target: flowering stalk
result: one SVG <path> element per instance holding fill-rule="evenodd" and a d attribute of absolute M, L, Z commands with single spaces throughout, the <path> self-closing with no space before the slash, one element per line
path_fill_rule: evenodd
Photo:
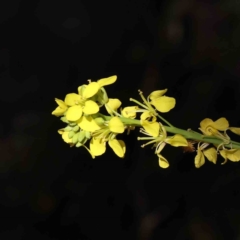
<path fill-rule="evenodd" d="M 218 145 L 222 143 L 222 140 L 216 137 L 212 136 L 206 136 L 194 131 L 190 130 L 184 130 L 179 128 L 173 127 L 171 127 L 163 125 L 163 126 L 166 130 L 168 133 L 179 134 L 183 136 L 184 138 L 198 142 L 204 142 L 213 144 Z M 140 120 L 135 119 L 131 119 L 122 117 L 120 117 L 120 120 L 127 126 L 143 127 L 142 126 Z M 225 145 L 225 146 L 230 148 L 231 147 L 235 149 L 240 149 L 240 143 L 231 140 L 228 144 Z M 105 115 L 101 114 L 101 117 L 106 120 L 110 120 L 110 117 Z"/>
<path fill-rule="evenodd" d="M 94 158 L 106 152 L 106 142 L 118 157 L 124 158 L 126 147 L 124 141 L 117 139 L 118 135 L 123 134 L 126 130 L 128 134 L 136 128 L 140 128 L 140 133 L 146 135 L 136 138 L 141 141 L 148 141 L 140 146 L 152 145 L 155 149 L 154 153 L 158 156 L 159 167 L 165 168 L 169 167 L 169 162 L 161 153 L 166 144 L 176 147 L 182 147 L 185 152 L 197 152 L 194 162 L 197 168 L 201 167 L 205 162 L 205 157 L 211 162 L 216 164 L 217 159 L 217 155 L 221 155 L 224 159 L 223 165 L 229 160 L 235 162 L 240 161 L 240 143 L 231 140 L 227 133 L 228 130 L 240 136 L 240 128 L 234 127 L 229 127 L 228 120 L 222 117 L 215 121 L 206 118 L 200 122 L 200 133 L 190 129 L 186 130 L 178 128 L 174 126 L 161 115 L 169 111 L 175 107 L 176 101 L 174 98 L 165 96 L 167 89 L 154 91 L 146 99 L 139 89 L 139 94 L 142 102 L 131 98 L 129 100 L 137 105 L 129 106 L 119 110 L 121 103 L 120 99 L 113 98 L 109 98 L 104 87 L 115 82 L 117 78 L 115 75 L 110 77 L 101 79 L 96 82 L 89 81 L 89 85 L 83 85 L 78 87 L 78 93 L 71 93 L 66 95 L 65 100 L 55 99 L 58 106 L 51 114 L 62 118 L 60 119 L 68 125 L 64 128 L 58 130 L 64 141 L 72 147 L 84 147 L 91 155 Z M 99 111 L 104 106 L 109 115 L 104 114 Z M 140 112 L 140 119 L 135 119 Z M 89 147 L 85 146 L 89 141 Z M 195 151 L 195 143 L 198 147 Z"/>

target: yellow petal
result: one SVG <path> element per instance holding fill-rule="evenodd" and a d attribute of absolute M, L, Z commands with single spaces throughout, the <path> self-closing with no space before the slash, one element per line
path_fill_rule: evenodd
<path fill-rule="evenodd" d="M 211 147 L 211 148 L 204 150 L 203 151 L 204 154 L 210 162 L 214 162 L 212 163 L 216 164 L 217 158 L 217 152 L 215 148 Z"/>
<path fill-rule="evenodd" d="M 87 100 L 85 103 L 83 110 L 84 113 L 88 115 L 97 113 L 98 111 L 99 113 L 99 107 L 96 102 L 95 102 L 91 100 Z"/>
<path fill-rule="evenodd" d="M 60 130 L 59 128 L 58 133 L 62 135 L 64 132 L 64 128 L 61 129 Z"/>
<path fill-rule="evenodd" d="M 81 118 L 82 114 L 82 107 L 77 105 L 73 106 L 69 107 L 69 108 L 66 114 L 66 117 L 68 121 L 77 121 Z"/>
<path fill-rule="evenodd" d="M 128 106 L 130 107 L 125 107 L 121 112 L 121 114 L 124 116 L 122 117 L 134 119 L 136 116 L 136 111 L 138 108 L 138 106 Z"/>
<path fill-rule="evenodd" d="M 109 140 L 108 143 L 111 148 L 112 148 L 116 155 L 120 157 L 121 158 L 123 158 L 126 150 L 126 147 L 124 141 L 115 139 L 111 139 L 113 140 Z"/>
<path fill-rule="evenodd" d="M 118 117 L 113 117 L 109 122 L 109 128 L 111 132 L 118 133 L 123 133 L 124 131 L 124 125 Z"/>
<path fill-rule="evenodd" d="M 79 120 L 78 124 L 81 129 L 89 132 L 93 132 L 100 129 L 100 125 L 99 127 L 97 124 L 91 116 L 84 116 Z"/>
<path fill-rule="evenodd" d="M 72 138 L 71 140 L 68 136 L 68 132 L 64 132 L 62 135 L 63 140 L 67 143 L 72 143 Z"/>
<path fill-rule="evenodd" d="M 232 160 L 230 161 L 236 162 L 240 161 L 240 149 L 230 149 L 228 150 L 221 150 L 220 153 L 223 157 L 227 157 L 227 159 Z"/>
<path fill-rule="evenodd" d="M 146 120 L 142 120 L 141 123 L 142 127 L 144 128 L 146 132 L 150 134 L 151 136 L 156 137 L 160 134 L 159 133 L 160 126 L 158 122 L 150 122 Z"/>
<path fill-rule="evenodd" d="M 187 141 L 182 135 L 177 134 L 172 137 L 166 139 L 165 142 L 175 147 L 184 146 L 188 146 L 188 142 Z"/>
<path fill-rule="evenodd" d="M 176 101 L 174 98 L 165 96 L 163 96 L 152 100 L 151 103 L 154 107 L 155 106 L 158 111 L 163 112 L 167 112 L 171 110 L 171 109 L 175 107 Z"/>
<path fill-rule="evenodd" d="M 209 126 L 214 123 L 211 119 L 207 118 L 206 118 L 200 122 L 200 128 L 199 128 L 204 134 L 208 135 L 212 135 L 211 131 L 208 130 Z"/>
<path fill-rule="evenodd" d="M 150 121 L 151 119 L 151 122 L 156 122 L 156 116 L 155 116 L 149 111 L 145 111 L 141 114 L 140 119 L 142 120 L 146 120 Z"/>
<path fill-rule="evenodd" d="M 79 95 L 75 93 L 69 93 L 71 94 L 67 94 L 64 101 L 66 104 L 66 105 L 71 106 L 73 106 L 79 104 L 81 98 L 80 95 Z"/>
<path fill-rule="evenodd" d="M 92 138 L 90 142 L 90 149 L 91 153 L 95 156 L 99 156 L 105 153 L 106 147 L 106 143 L 101 141 L 101 139 Z"/>
<path fill-rule="evenodd" d="M 238 135 L 240 135 L 240 128 L 234 127 L 230 127 L 229 130 Z"/>
<path fill-rule="evenodd" d="M 164 95 L 167 91 L 167 89 L 163 89 L 165 90 L 157 90 L 152 92 L 149 96 L 150 99 L 152 100 L 160 97 Z"/>
<path fill-rule="evenodd" d="M 211 124 L 211 126 L 218 130 L 222 131 L 227 130 L 228 126 L 229 128 L 229 124 L 227 120 L 228 119 L 221 117 L 223 118 L 220 118 Z"/>
<path fill-rule="evenodd" d="M 197 150 L 197 156 L 196 154 L 195 159 L 194 163 L 195 161 L 195 166 L 196 168 L 200 168 L 205 162 L 205 158 L 204 155 L 200 149 Z"/>
<path fill-rule="evenodd" d="M 59 107 L 66 110 L 67 108 L 67 104 L 66 106 L 65 102 L 59 99 L 55 98 L 55 100 Z"/>
<path fill-rule="evenodd" d="M 54 115 L 58 117 L 63 115 L 64 114 L 66 110 L 61 108 L 61 107 L 58 106 L 52 113 L 52 115 Z"/>
<path fill-rule="evenodd" d="M 112 112 L 112 110 L 116 111 L 121 105 L 121 101 L 118 99 L 113 99 L 109 98 L 109 100 L 105 105 L 107 111 L 110 115 Z"/>
<path fill-rule="evenodd" d="M 89 83 L 86 87 L 83 92 L 83 98 L 87 99 L 93 96 L 97 93 L 100 88 L 99 84 L 96 82 L 92 82 L 90 83 Z"/>
<path fill-rule="evenodd" d="M 99 85 L 101 87 L 112 84 L 117 80 L 117 76 L 116 75 L 112 75 L 114 76 L 111 76 L 107 78 L 103 78 L 97 81 L 97 82 Z"/>
<path fill-rule="evenodd" d="M 159 158 L 159 166 L 162 168 L 168 168 L 169 167 L 169 163 L 166 158 L 165 159 L 162 155 L 158 154 L 157 154 Z"/>

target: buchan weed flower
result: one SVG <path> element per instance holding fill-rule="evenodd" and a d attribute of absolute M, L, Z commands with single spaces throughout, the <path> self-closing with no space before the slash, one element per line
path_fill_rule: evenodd
<path fill-rule="evenodd" d="M 213 147 L 206 149 L 204 149 L 210 145 L 207 143 L 203 143 L 200 147 L 200 143 L 198 143 L 197 156 L 196 154 L 195 160 L 195 164 L 196 168 L 200 168 L 205 162 L 205 156 L 210 162 L 214 162 L 212 163 L 216 164 L 217 158 L 217 150 L 214 148 Z"/>
<path fill-rule="evenodd" d="M 163 168 L 167 168 L 169 167 L 169 163 L 166 158 L 165 158 L 160 154 L 166 144 L 170 144 L 172 146 L 177 147 L 184 146 L 188 146 L 187 140 L 182 136 L 180 134 L 176 134 L 172 136 L 167 137 L 167 133 L 164 127 L 161 123 L 156 122 L 152 123 L 151 127 L 148 125 L 140 129 L 140 132 L 148 136 L 149 137 L 138 137 L 138 140 L 151 140 L 141 146 L 143 147 L 147 146 L 145 145 L 153 144 L 153 147 L 155 147 L 155 155 L 156 153 L 159 159 L 159 166 Z"/>
<path fill-rule="evenodd" d="M 92 135 L 93 137 L 90 142 L 90 149 L 91 153 L 95 156 L 99 156 L 105 153 L 106 149 L 106 142 L 108 142 L 109 146 L 112 148 L 116 155 L 122 158 L 123 158 L 126 150 L 125 142 L 121 140 L 117 140 L 116 137 L 117 135 L 123 133 L 125 129 L 124 125 L 119 118 L 119 117 L 116 116 L 111 118 L 109 122 L 103 127 L 99 130 L 95 131 Z"/>
<path fill-rule="evenodd" d="M 117 78 L 116 76 L 112 76 L 110 77 L 101 79 L 96 82 L 92 82 L 90 81 L 88 85 L 84 85 L 79 87 L 78 90 L 78 94 L 74 93 L 67 94 L 64 101 L 57 99 L 56 100 L 59 106 L 51 113 L 56 116 L 60 116 L 64 114 L 66 111 L 66 118 L 68 121 L 75 122 L 79 120 L 83 115 L 83 114 L 88 115 L 94 114 L 98 112 L 99 110 L 99 106 L 94 100 L 96 99 L 93 99 L 95 95 L 97 95 L 99 90 L 104 86 L 111 84 L 115 82 Z"/>
<path fill-rule="evenodd" d="M 89 80 L 89 83 L 79 86 L 77 93 L 70 93 L 66 95 L 64 101 L 57 98 L 54 99 L 58 105 L 52 114 L 60 118 L 67 126 L 58 131 L 64 141 L 72 147 L 84 147 L 91 155 L 94 158 L 105 153 L 107 143 L 117 156 L 123 158 L 126 151 L 126 146 L 124 141 L 117 139 L 117 136 L 125 132 L 128 134 L 137 127 L 140 127 L 140 132 L 146 135 L 145 137 L 138 137 L 138 140 L 144 140 L 148 141 L 142 147 L 152 144 L 154 151 L 158 158 L 158 163 L 161 168 L 169 168 L 169 162 L 161 153 L 164 148 L 167 144 L 174 147 L 183 147 L 184 152 L 197 152 L 194 161 L 196 168 L 200 168 L 205 162 L 205 158 L 216 165 L 217 157 L 220 154 L 225 160 L 222 164 L 226 163 L 229 160 L 235 162 L 240 161 L 240 143 L 231 140 L 227 133 L 228 130 L 240 136 L 240 128 L 236 127 L 230 127 L 227 119 L 223 117 L 215 121 L 209 118 L 206 118 L 200 122 L 200 128 L 201 134 L 191 130 L 184 130 L 175 127 L 160 114 L 168 112 L 175 107 L 176 101 L 174 97 L 164 96 L 168 89 L 152 91 L 146 99 L 140 89 L 139 92 L 142 102 L 130 98 L 130 101 L 135 102 L 137 106 L 127 106 L 119 110 L 122 104 L 120 100 L 116 98 L 109 98 L 104 87 L 114 83 L 118 77 L 114 75 L 110 77 L 94 81 Z M 101 109 L 104 105 L 108 115 L 101 114 Z M 194 144 L 198 144 L 196 151 Z M 140 113 L 139 120 L 136 116 Z M 171 136 L 167 135 L 171 132 Z M 89 144 L 89 148 L 85 145 Z"/>

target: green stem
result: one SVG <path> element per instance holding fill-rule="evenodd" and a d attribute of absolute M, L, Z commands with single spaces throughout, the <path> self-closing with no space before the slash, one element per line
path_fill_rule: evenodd
<path fill-rule="evenodd" d="M 168 127 L 174 127 L 174 126 L 161 116 L 158 114 L 157 115 L 158 117 L 167 124 L 170 126 Z"/>
<path fill-rule="evenodd" d="M 163 126 L 169 134 L 170 133 L 175 134 L 179 134 L 186 138 L 187 139 L 192 140 L 198 142 L 203 142 L 210 143 L 216 145 L 222 144 L 223 142 L 222 140 L 216 137 L 212 136 L 206 136 L 194 131 L 190 131 L 170 126 Z M 140 127 L 142 127 L 140 122 L 141 121 L 136 119 L 132 119 L 121 117 L 120 117 L 121 121 L 126 125 Z M 230 140 L 229 144 L 225 144 L 226 147 L 236 149 L 240 149 L 240 143 L 235 141 Z M 109 121 L 111 118 L 111 116 L 106 116 L 102 114 L 99 113 L 99 114 L 104 120 Z"/>

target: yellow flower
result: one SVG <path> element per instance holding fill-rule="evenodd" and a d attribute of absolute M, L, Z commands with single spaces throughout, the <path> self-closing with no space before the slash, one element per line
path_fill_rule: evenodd
<path fill-rule="evenodd" d="M 112 84 L 117 80 L 117 76 L 115 75 L 112 76 L 107 78 L 105 78 L 101 79 L 96 82 L 90 82 L 86 87 L 83 92 L 83 93 L 82 97 L 87 99 L 95 95 L 100 89 L 101 88 L 104 86 Z"/>
<path fill-rule="evenodd" d="M 95 114 L 96 113 L 99 111 L 99 107 L 96 102 L 92 101 L 93 100 L 88 100 L 85 98 L 84 98 L 78 94 L 72 93 L 68 94 L 67 94 L 65 98 L 65 102 L 69 107 L 67 112 L 66 113 L 66 119 L 69 121 L 75 122 L 79 120 L 82 117 L 83 113 L 87 115 Z"/>
<path fill-rule="evenodd" d="M 123 108 L 121 111 L 121 113 L 123 117 L 132 119 L 136 118 L 136 113 L 138 109 L 138 106 L 130 106 Z"/>
<path fill-rule="evenodd" d="M 62 100 L 55 98 L 56 103 L 57 101 L 58 106 L 52 113 L 52 115 L 54 115 L 58 117 L 59 116 L 65 115 L 64 114 L 68 108 L 67 106 Z"/>
<path fill-rule="evenodd" d="M 101 129 L 101 128 L 91 116 L 83 116 L 77 123 L 80 128 L 85 131 L 92 132 L 96 131 L 100 129 Z"/>
<path fill-rule="evenodd" d="M 157 110 L 161 112 L 167 112 L 171 110 L 171 109 L 175 107 L 176 101 L 174 98 L 165 96 L 164 95 L 167 91 L 167 89 L 163 89 L 165 90 L 160 90 L 154 91 L 148 96 L 148 100 Z M 150 98 L 151 101 L 149 101 Z"/>
<path fill-rule="evenodd" d="M 109 146 L 112 148 L 116 155 L 122 158 L 124 156 L 126 149 L 125 143 L 121 140 L 117 140 L 116 138 L 117 134 L 122 133 L 123 133 L 125 129 L 124 125 L 118 117 L 112 117 L 106 126 L 104 126 L 100 129 L 92 133 L 93 138 L 91 139 L 90 144 L 90 151 L 91 151 L 93 155 L 98 156 L 103 154 L 106 150 L 106 142 L 108 142 Z"/>
<path fill-rule="evenodd" d="M 214 135 L 218 135 L 220 134 L 219 131 L 226 131 L 228 129 L 229 125 L 227 119 L 222 117 L 223 118 L 220 118 L 214 122 L 212 119 L 207 118 L 201 121 L 200 124 L 200 128 L 199 128 L 204 134 L 209 136 Z"/>
<path fill-rule="evenodd" d="M 61 134 L 62 138 L 64 141 L 65 142 L 69 144 L 73 143 L 72 142 L 72 140 L 73 139 L 69 138 L 69 131 L 65 131 L 64 129 L 60 129 L 59 128 L 58 133 Z"/>
<path fill-rule="evenodd" d="M 105 105 L 105 107 L 108 113 L 111 114 L 114 112 L 112 111 L 117 111 L 117 110 L 121 105 L 121 101 L 118 99 L 111 99 L 110 97 L 108 101 Z"/>
<path fill-rule="evenodd" d="M 198 145 L 197 154 L 195 157 L 195 166 L 196 168 L 200 168 L 205 162 L 205 156 L 210 162 L 214 162 L 212 163 L 216 164 L 217 158 L 217 153 L 216 149 L 212 147 L 207 149 L 204 149 L 210 144 L 205 143 L 200 146 L 200 142 Z"/>
<path fill-rule="evenodd" d="M 145 144 L 142 145 L 142 147 L 145 147 L 146 145 L 153 144 L 153 147 L 155 147 L 155 153 L 159 158 L 159 166 L 165 168 L 167 168 L 169 165 L 168 161 L 159 153 L 162 151 L 166 144 L 169 144 L 175 147 L 184 146 L 188 146 L 187 140 L 181 135 L 180 134 L 176 134 L 172 136 L 167 137 L 167 133 L 165 129 L 161 123 L 157 123 L 157 122 L 150 123 L 146 121 L 143 125 L 144 128 L 140 129 L 140 132 L 150 137 L 138 137 L 138 140 L 151 140 Z"/>
<path fill-rule="evenodd" d="M 167 112 L 174 108 L 176 101 L 173 97 L 162 96 L 166 93 L 167 89 L 163 90 L 158 90 L 153 92 L 149 95 L 147 99 L 143 96 L 143 93 L 139 90 L 140 97 L 142 98 L 143 102 L 143 104 L 138 101 L 134 99 L 130 98 L 130 101 L 132 101 L 136 103 L 143 108 L 136 111 L 137 112 L 142 112 L 141 119 L 141 120 L 145 120 L 153 122 L 157 121 L 156 120 L 156 116 L 158 116 L 157 112 L 156 111 L 152 106 L 154 106 L 158 111 L 163 112 Z"/>
<path fill-rule="evenodd" d="M 233 162 L 237 162 L 240 161 L 240 149 L 224 149 L 219 151 L 221 155 L 225 160 L 222 164 L 225 164 L 227 162 L 227 158 L 228 159 Z"/>
<path fill-rule="evenodd" d="M 105 141 L 102 139 L 96 138 L 92 138 L 90 142 L 90 149 L 91 153 L 95 156 L 99 156 L 105 153 L 106 149 L 106 141 Z M 115 153 L 115 154 L 121 158 L 123 158 L 126 151 L 126 147 L 124 142 L 121 140 L 113 139 L 109 139 L 108 142 L 109 145 Z"/>

